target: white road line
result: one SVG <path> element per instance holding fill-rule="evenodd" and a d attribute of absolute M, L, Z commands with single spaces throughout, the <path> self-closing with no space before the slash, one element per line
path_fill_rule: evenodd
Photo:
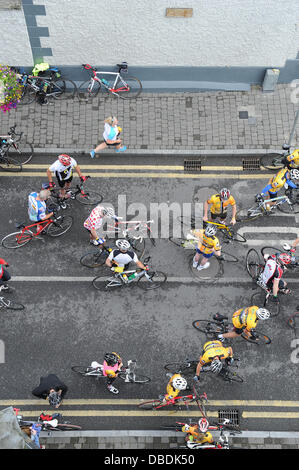
<path fill-rule="evenodd" d="M 87 277 L 53 276 L 12 276 L 12 281 L 17 282 L 91 282 L 97 276 L 95 271 L 95 275 L 91 277 Z M 226 277 L 218 279 L 216 283 L 232 283 L 247 284 L 252 282 L 249 276 L 245 278 L 235 277 Z M 192 277 L 168 277 L 166 282 L 175 283 L 184 283 L 186 284 L 195 282 L 198 283 L 198 280 Z M 295 283 L 299 283 L 299 279 L 284 279 L 288 282 Z M 107 280 L 107 277 L 101 277 L 101 281 Z"/>

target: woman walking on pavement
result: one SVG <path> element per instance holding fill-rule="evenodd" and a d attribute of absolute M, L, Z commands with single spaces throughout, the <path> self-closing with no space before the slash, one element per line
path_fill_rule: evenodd
<path fill-rule="evenodd" d="M 116 117 L 110 116 L 104 120 L 105 125 L 104 126 L 104 131 L 103 135 L 104 141 L 100 144 L 94 149 L 90 151 L 91 158 L 94 158 L 96 153 L 97 153 L 101 150 L 105 149 L 107 147 L 115 147 L 117 152 L 123 152 L 128 148 L 125 146 L 121 146 L 122 140 L 118 137 L 122 129 L 118 125 L 118 121 Z"/>

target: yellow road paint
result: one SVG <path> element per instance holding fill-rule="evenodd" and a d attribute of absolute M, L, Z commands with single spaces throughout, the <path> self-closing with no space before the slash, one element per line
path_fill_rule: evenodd
<path fill-rule="evenodd" d="M 184 165 L 79 165 L 82 170 L 152 170 L 159 171 L 163 170 L 184 171 Z M 201 166 L 202 171 L 242 171 L 244 167 L 238 166 Z M 30 170 L 35 169 L 47 169 L 50 165 L 42 164 L 29 164 L 25 166 L 22 168 Z"/>
<path fill-rule="evenodd" d="M 109 172 L 103 173 L 90 173 L 84 174 L 90 176 L 93 178 L 117 178 L 121 179 L 132 178 L 138 179 L 143 178 L 154 179 L 152 178 L 185 179 L 265 179 L 269 178 L 273 176 L 273 174 L 257 174 L 259 175 L 245 174 L 211 173 L 194 174 L 172 173 L 113 173 Z M 45 177 L 46 176 L 44 172 L 28 172 L 24 171 L 17 174 L 15 173 L 0 173 L 2 177 Z"/>
<path fill-rule="evenodd" d="M 298 419 L 299 417 L 299 412 L 255 412 L 243 411 L 242 416 L 242 418 L 251 418 L 276 419 L 291 419 L 295 418 Z"/>

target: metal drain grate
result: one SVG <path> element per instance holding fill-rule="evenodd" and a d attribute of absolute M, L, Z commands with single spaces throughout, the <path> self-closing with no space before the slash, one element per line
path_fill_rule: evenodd
<path fill-rule="evenodd" d="M 201 171 L 201 160 L 197 159 L 198 160 L 190 159 L 185 159 L 184 162 L 184 171 Z"/>
<path fill-rule="evenodd" d="M 225 410 L 218 410 L 218 422 L 222 424 L 225 419 L 229 419 L 230 421 L 230 425 L 237 427 L 239 427 L 239 410 L 233 409 L 229 409 Z"/>
<path fill-rule="evenodd" d="M 243 171 L 247 171 L 260 170 L 260 159 L 258 158 L 254 159 L 250 158 L 251 159 L 243 159 L 242 161 L 243 167 Z"/>

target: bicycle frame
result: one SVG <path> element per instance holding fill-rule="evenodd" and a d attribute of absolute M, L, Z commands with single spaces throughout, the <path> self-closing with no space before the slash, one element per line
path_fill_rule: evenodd
<path fill-rule="evenodd" d="M 124 284 L 129 284 L 142 277 L 145 276 L 150 280 L 150 278 L 146 272 L 146 271 L 142 270 L 138 273 L 137 270 L 128 270 L 130 271 L 117 272 L 113 273 L 115 274 L 109 278 L 108 278 L 106 286 L 109 287 L 113 287 L 120 286 Z M 132 279 L 128 279 L 127 274 L 137 273 L 137 275 Z"/>
<path fill-rule="evenodd" d="M 105 234 L 113 233 L 113 234 L 117 233 L 121 234 L 123 238 L 125 238 L 133 231 L 138 231 L 140 228 L 149 230 L 151 233 L 151 229 L 148 224 L 155 222 L 153 220 L 143 221 L 130 221 L 116 220 L 113 225 L 111 225 L 107 224 L 107 230 L 105 230 Z M 138 236 L 132 236 L 133 239 L 142 241 L 145 236 L 145 234 Z M 134 224 L 134 226 L 132 227 L 127 227 L 121 228 L 121 225 L 125 226 L 130 224 Z"/>
<path fill-rule="evenodd" d="M 262 211 L 267 213 L 271 211 L 275 208 L 281 204 L 286 202 L 291 205 L 291 203 L 288 197 L 286 196 L 278 196 L 278 197 L 270 199 L 267 199 L 259 202 L 258 205 L 257 209 L 261 209 Z M 275 202 L 275 204 L 270 206 L 270 210 L 268 210 L 266 209 L 266 205 L 270 203 Z"/>
<path fill-rule="evenodd" d="M 30 239 L 37 236 L 49 226 L 53 221 L 50 217 L 48 220 L 42 221 L 37 222 L 31 225 L 20 227 L 22 230 L 20 234 L 16 235 L 16 239 L 20 242 L 24 241 L 24 237 L 30 237 Z M 34 232 L 29 229 L 33 228 L 34 227 L 39 227 L 37 232 Z M 29 234 L 25 232 L 30 232 L 30 234 Z"/>
<path fill-rule="evenodd" d="M 184 403 L 184 400 L 188 399 L 191 401 L 196 401 L 199 408 L 200 409 L 199 401 L 208 401 L 207 396 L 207 394 L 205 393 L 201 395 L 197 395 L 195 387 L 193 387 L 194 393 L 189 395 L 183 396 L 178 396 L 168 400 L 164 403 L 161 402 L 161 405 L 155 406 L 154 409 L 159 409 L 164 407 L 167 406 L 173 405 L 178 406 L 182 404 L 184 404 L 188 407 L 188 404 Z M 202 411 L 203 410 L 201 410 L 203 417 L 205 417 Z M 182 400 L 182 403 L 179 403 L 180 400 Z"/>
<path fill-rule="evenodd" d="M 90 81 L 91 84 L 89 90 L 92 91 L 95 82 L 97 82 L 104 86 L 110 93 L 117 95 L 118 92 L 128 90 L 128 86 L 122 78 L 119 72 L 114 72 L 96 71 L 98 72 L 93 71 L 93 76 L 91 76 Z M 111 87 L 102 80 L 104 79 L 98 78 L 103 75 L 115 76 L 115 79 L 112 87 Z M 121 81 L 124 86 L 120 87 L 121 88 L 116 88 L 116 86 L 119 80 Z"/>
<path fill-rule="evenodd" d="M 231 229 L 226 225 L 221 223 L 218 223 L 210 221 L 207 221 L 204 223 L 209 224 L 215 226 L 220 230 L 224 230 L 228 232 L 229 236 L 233 236 L 232 235 Z"/>
<path fill-rule="evenodd" d="M 127 366 L 125 366 L 123 370 L 118 371 L 125 375 L 125 377 L 124 381 L 127 383 L 131 382 L 130 381 L 129 376 L 131 375 L 135 376 L 135 370 L 137 366 L 137 361 L 129 360 L 127 362 Z M 101 363 L 99 366 L 85 373 L 85 376 L 91 376 L 96 378 L 97 380 L 101 378 L 105 378 L 107 377 L 103 375 L 102 370 L 103 365 Z"/>

